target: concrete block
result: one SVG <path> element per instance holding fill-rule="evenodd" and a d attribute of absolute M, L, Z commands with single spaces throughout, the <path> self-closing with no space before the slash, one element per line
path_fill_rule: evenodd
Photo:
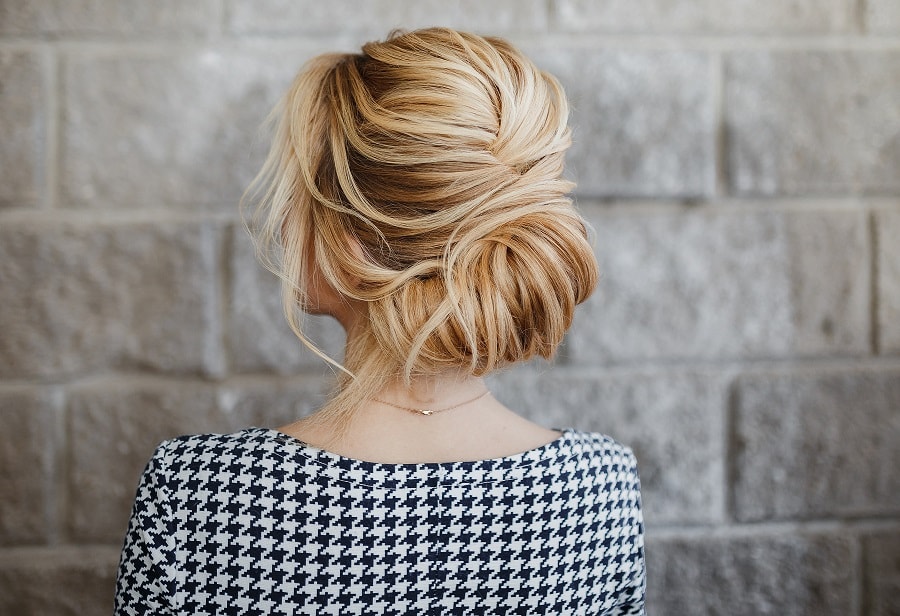
<path fill-rule="evenodd" d="M 900 512 L 900 447 L 900 369 L 861 366 L 853 370 L 782 371 L 778 373 L 746 374 L 735 383 L 733 404 L 732 501 L 735 517 L 741 521 L 893 514 Z"/>
<path fill-rule="evenodd" d="M 24 36 L 45 35 L 117 34 L 124 35 L 157 34 L 169 35 L 182 33 L 195 35 L 217 32 L 220 19 L 216 0 L 196 0 L 188 3 L 177 0 L 160 0 L 150 3 L 136 0 L 6 0 L 0 4 L 0 33 Z"/>
<path fill-rule="evenodd" d="M 324 370 L 327 364 L 301 343 L 288 326 L 283 313 L 281 298 L 281 284 L 278 278 L 259 264 L 255 258 L 251 240 L 243 227 L 235 227 L 232 232 L 231 269 L 232 276 L 229 309 L 229 323 L 228 330 L 233 369 L 240 372 L 275 372 L 285 374 L 306 370 Z M 341 361 L 343 354 L 344 333 L 339 324 L 329 317 L 308 316 L 303 331 L 322 350 L 335 360 Z"/>
<path fill-rule="evenodd" d="M 56 520 L 55 509 L 55 460 L 59 437 L 57 429 L 61 399 L 48 388 L 40 389 L 21 386 L 0 388 L 0 490 L 0 545 L 9 545 L 48 542 L 52 537 Z"/>
<path fill-rule="evenodd" d="M 709 0 L 686 2 L 674 2 L 670 0 L 614 0 L 602 2 L 587 0 L 560 0 L 555 3 L 557 24 L 565 30 L 582 31 L 609 31 L 617 33 L 669 32 L 690 33 L 722 32 L 741 33 L 786 33 L 845 32 L 852 28 L 854 3 L 850 0 L 797 0 L 790 2 L 775 0 L 732 0 L 726 3 Z"/>
<path fill-rule="evenodd" d="M 64 64 L 63 79 L 64 88 L 61 148 L 61 204 L 110 208 L 155 207 L 213 207 L 236 212 L 240 197 L 261 165 L 268 142 L 255 133 L 302 63 L 314 54 L 311 46 L 264 53 L 201 51 L 179 55 L 147 52 L 136 55 L 73 54 Z"/>
<path fill-rule="evenodd" d="M 878 347 L 881 354 L 900 354 L 900 210 L 882 210 L 875 213 L 877 240 L 877 277 Z"/>
<path fill-rule="evenodd" d="M 725 109 L 727 161 L 730 190 L 738 195 L 891 194 L 900 192 L 900 104 L 900 53 L 892 51 L 756 51 L 733 53 L 725 58 Z"/>
<path fill-rule="evenodd" d="M 900 31 L 900 4 L 893 0 L 867 0 L 865 4 L 865 22 L 867 30 L 874 33 L 887 33 Z"/>
<path fill-rule="evenodd" d="M 863 612 L 868 616 L 895 616 L 900 613 L 900 530 L 894 529 L 871 533 L 864 538 L 864 573 L 865 585 L 863 593 L 865 607 Z"/>
<path fill-rule="evenodd" d="M 869 278 L 867 225 L 863 213 L 851 211 L 729 211 L 704 209 L 663 212 L 605 211 L 599 208 L 582 208 L 595 229 L 597 254 L 602 276 L 596 292 L 578 311 L 565 350 L 574 362 L 606 363 L 663 358 L 711 358 L 851 354 L 865 354 L 869 348 Z"/>
<path fill-rule="evenodd" d="M 325 377 L 310 376 L 301 378 L 293 377 L 287 381 L 281 380 L 264 379 L 256 381 L 239 379 L 222 385 L 218 391 L 219 408 L 230 417 L 230 421 L 241 428 L 252 427 L 278 428 L 294 422 L 320 408 L 327 400 L 333 381 Z"/>
<path fill-rule="evenodd" d="M 116 571 L 119 553 L 119 547 L 70 547 L 20 548 L 0 551 L 0 613 L 12 616 L 77 616 L 107 614 L 112 613 Z"/>
<path fill-rule="evenodd" d="M 636 373 L 557 369 L 543 373 L 527 370 L 508 371 L 491 378 L 491 388 L 497 398 L 510 408 L 547 427 L 568 427 L 604 433 L 631 447 L 636 455 L 641 478 L 645 522 L 649 528 L 668 524 L 716 522 L 722 519 L 724 511 L 724 433 L 723 420 L 726 403 L 726 378 L 725 374 L 674 370 L 666 372 L 644 371 Z"/>
<path fill-rule="evenodd" d="M 155 448 L 161 441 L 183 434 L 233 431 L 241 427 L 233 417 L 219 408 L 214 386 L 201 383 L 158 381 L 130 381 L 122 378 L 74 388 L 69 394 L 67 433 L 70 444 L 70 458 L 66 466 L 69 504 L 69 532 L 76 541 L 119 543 L 124 536 L 131 507 L 140 475 Z"/>
<path fill-rule="evenodd" d="M 644 195 L 676 197 L 709 196 L 714 190 L 714 142 L 712 93 L 709 85 L 710 63 L 706 54 L 686 51 L 649 51 L 538 47 L 527 50 L 541 68 L 559 77 L 570 100 L 574 143 L 568 155 L 568 175 L 578 182 L 577 194 L 587 196 L 637 196 Z"/>
<path fill-rule="evenodd" d="M 547 28 L 547 4 L 541 0 L 497 0 L 487 3 L 476 0 L 422 0 L 415 2 L 398 2 L 390 0 L 372 0 L 360 3 L 349 0 L 337 0 L 327 3 L 312 1 L 286 2 L 282 0 L 228 0 L 228 26 L 231 31 L 243 33 L 286 33 L 295 32 L 310 33 L 360 31 L 371 32 L 380 40 L 396 27 L 408 30 L 433 26 L 443 26 L 489 34 L 525 31 L 541 31 Z"/>
<path fill-rule="evenodd" d="M 720 537 L 658 538 L 648 535 L 646 541 L 648 582 L 647 612 L 661 616 L 702 615 L 717 616 L 725 614 L 732 616 L 775 614 L 782 616 L 844 616 L 855 613 L 854 602 L 855 571 L 851 565 L 855 559 L 856 547 L 851 539 L 837 535 L 801 534 L 790 535 L 756 535 L 744 537 Z"/>
<path fill-rule="evenodd" d="M 39 201 L 44 192 L 46 146 L 45 103 L 48 97 L 44 83 L 45 68 L 39 54 L 22 51 L 0 50 L 0 134 L 4 135 L 0 143 L 0 207 L 8 205 L 33 205 Z"/>
<path fill-rule="evenodd" d="M 0 305 L 0 374 L 10 377 L 82 374 L 115 367 L 142 368 L 167 372 L 191 372 L 218 373 L 222 368 L 221 327 L 217 309 L 216 257 L 220 231 L 212 223 L 136 223 L 132 224 L 58 223 L 47 221 L 26 221 L 2 225 L 0 229 L 0 275 L 4 288 L 4 300 Z"/>

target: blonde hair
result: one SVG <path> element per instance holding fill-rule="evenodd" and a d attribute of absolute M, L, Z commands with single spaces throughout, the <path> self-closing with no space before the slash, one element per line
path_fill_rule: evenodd
<path fill-rule="evenodd" d="M 551 358 L 571 323 L 575 306 L 589 297 L 599 277 L 584 222 L 567 196 L 574 184 L 562 178 L 564 154 L 570 144 L 566 96 L 555 78 L 539 69 L 506 41 L 440 28 L 392 34 L 386 41 L 365 44 L 361 54 L 327 54 L 307 62 L 271 118 L 278 121 L 272 149 L 252 188 L 260 202 L 251 223 L 263 261 L 282 278 L 285 315 L 294 333 L 318 354 L 342 370 L 337 391 L 323 411 L 346 418 L 390 381 L 459 370 L 478 376 L 535 356 Z M 350 336 L 343 366 L 321 353 L 303 334 L 300 321 L 310 274 L 316 271 L 339 295 L 364 302 L 368 326 Z"/>

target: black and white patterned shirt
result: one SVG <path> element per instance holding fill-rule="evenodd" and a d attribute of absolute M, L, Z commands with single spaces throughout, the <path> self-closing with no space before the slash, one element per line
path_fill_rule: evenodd
<path fill-rule="evenodd" d="M 140 482 L 120 562 L 116 594 L 116 614 L 343 614 L 643 614 L 645 575 L 638 475 L 632 451 L 605 436 L 568 429 L 555 441 L 524 453 L 485 461 L 409 464 L 367 463 L 317 449 L 272 429 L 252 428 L 233 434 L 182 437 L 163 443 L 150 460 Z"/>

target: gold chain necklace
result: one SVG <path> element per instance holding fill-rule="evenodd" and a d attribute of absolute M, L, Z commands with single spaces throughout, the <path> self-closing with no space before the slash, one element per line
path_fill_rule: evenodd
<path fill-rule="evenodd" d="M 474 402 L 490 394 L 490 390 L 486 390 L 476 397 L 452 406 L 441 409 L 437 409 L 415 408 L 402 406 L 376 398 L 372 398 L 376 402 L 399 409 L 426 416 L 441 412 L 452 410 Z"/>

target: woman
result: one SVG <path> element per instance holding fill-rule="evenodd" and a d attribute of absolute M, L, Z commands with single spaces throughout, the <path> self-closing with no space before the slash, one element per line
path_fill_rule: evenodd
<path fill-rule="evenodd" d="M 257 184 L 264 187 L 255 224 L 264 257 L 283 280 L 286 315 L 302 341 L 299 312 L 333 315 L 345 328 L 347 343 L 336 393 L 318 413 L 276 430 L 253 428 L 234 434 L 183 437 L 161 444 L 143 473 L 122 555 L 117 586 L 117 613 L 250 614 L 643 614 L 644 566 L 638 478 L 632 452 L 605 436 L 573 430 L 551 430 L 523 419 L 491 397 L 482 376 L 504 366 L 537 356 L 552 357 L 572 319 L 574 308 L 592 292 L 598 272 L 583 222 L 567 196 L 573 185 L 561 178 L 564 153 L 570 144 L 567 103 L 559 84 L 506 42 L 443 29 L 427 29 L 364 45 L 361 53 L 315 57 L 300 73 L 280 106 L 275 143 Z"/>

